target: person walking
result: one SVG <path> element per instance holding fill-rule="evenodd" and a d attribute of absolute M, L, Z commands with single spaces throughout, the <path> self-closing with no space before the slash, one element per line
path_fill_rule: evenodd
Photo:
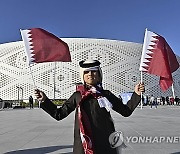
<path fill-rule="evenodd" d="M 162 104 L 165 105 L 165 97 L 161 96 Z"/>
<path fill-rule="evenodd" d="M 4 102 L 0 97 L 0 110 L 4 109 Z"/>
<path fill-rule="evenodd" d="M 111 109 L 119 113 L 123 116 L 127 117 L 131 115 L 134 110 L 140 102 L 141 98 L 141 92 L 144 92 L 144 83 L 139 83 L 135 85 L 134 91 L 131 98 L 125 106 L 122 101 L 122 100 L 117 97 L 108 90 L 104 90 L 102 84 L 103 76 L 99 61 L 95 60 L 89 60 L 87 61 L 83 61 L 79 62 L 80 68 L 80 74 L 81 80 L 83 84 L 83 88 L 79 91 L 74 92 L 66 102 L 59 108 L 46 96 L 44 92 L 37 89 L 35 91 L 35 95 L 38 100 L 41 101 L 41 108 L 57 120 L 61 120 L 68 116 L 72 111 L 76 110 L 75 115 L 74 133 L 74 137 L 73 154 L 117 154 L 116 149 L 112 148 L 109 142 L 109 137 L 115 130 L 114 124 L 110 113 Z"/>
<path fill-rule="evenodd" d="M 169 100 L 170 100 L 170 105 L 173 105 L 174 107 L 174 102 L 175 100 L 173 96 L 171 96 Z"/>
<path fill-rule="evenodd" d="M 166 97 L 166 101 L 167 105 L 170 105 L 169 97 L 167 95 Z"/>
<path fill-rule="evenodd" d="M 156 109 L 157 107 L 157 101 L 153 95 L 151 95 L 150 99 L 150 103 L 151 109 L 154 104 Z"/>
<path fill-rule="evenodd" d="M 30 95 L 29 100 L 30 109 L 33 109 L 33 97 L 31 96 Z"/>
<path fill-rule="evenodd" d="M 179 100 L 178 96 L 175 96 L 175 99 L 176 105 L 179 105 Z"/>

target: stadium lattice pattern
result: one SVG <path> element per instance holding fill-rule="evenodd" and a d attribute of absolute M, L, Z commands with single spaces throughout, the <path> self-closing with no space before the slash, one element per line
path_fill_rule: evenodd
<path fill-rule="evenodd" d="M 22 41 L 18 42 L 13 42 L 0 45 L 0 97 L 4 100 L 17 100 L 18 94 L 18 88 L 16 87 L 21 87 L 20 94 L 21 99 L 28 99 L 29 96 L 33 94 L 36 87 L 42 90 L 46 93 L 49 98 L 54 99 L 65 99 L 69 98 L 71 94 L 75 91 L 76 87 L 76 83 L 80 83 L 79 70 L 79 61 L 84 60 L 90 58 L 100 60 L 103 72 L 103 83 L 104 89 L 108 89 L 112 91 L 117 96 L 123 92 L 129 92 L 133 91 L 135 84 L 140 80 L 140 76 L 139 67 L 142 49 L 142 44 L 135 43 L 122 41 L 112 40 L 98 39 L 76 38 L 63 38 L 62 40 L 66 42 L 69 46 L 72 58 L 72 62 L 54 62 L 35 64 L 31 66 L 32 74 L 31 76 L 30 70 L 26 62 L 26 58 L 23 43 Z M 143 74 L 143 80 L 146 86 L 146 92 L 145 94 L 149 95 L 153 94 L 155 96 L 172 96 L 172 92 L 171 87 L 167 92 L 162 92 L 158 84 L 159 80 L 159 77 L 147 74 Z M 173 73 L 174 84 L 175 94 L 180 97 L 180 69 Z M 177 57 L 179 62 L 180 61 L 180 57 Z M 31 79 L 33 74 L 34 81 Z"/>

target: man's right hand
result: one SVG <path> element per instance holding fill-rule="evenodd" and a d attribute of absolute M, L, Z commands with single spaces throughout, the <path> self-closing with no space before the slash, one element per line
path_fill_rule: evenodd
<path fill-rule="evenodd" d="M 35 92 L 34 93 L 36 97 L 38 100 L 38 101 L 42 101 L 41 102 L 46 100 L 47 98 L 47 97 L 44 92 L 40 91 L 39 89 L 35 89 Z"/>

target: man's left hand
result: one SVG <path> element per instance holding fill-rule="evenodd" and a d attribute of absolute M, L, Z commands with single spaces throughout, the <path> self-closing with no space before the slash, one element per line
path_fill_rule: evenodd
<path fill-rule="evenodd" d="M 141 95 L 141 92 L 145 92 L 145 88 L 144 83 L 139 83 L 135 86 L 135 90 L 134 90 L 136 94 Z"/>

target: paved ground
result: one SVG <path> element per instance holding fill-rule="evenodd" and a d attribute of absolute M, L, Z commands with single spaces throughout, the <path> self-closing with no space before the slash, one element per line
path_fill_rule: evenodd
<path fill-rule="evenodd" d="M 66 154 L 72 154 L 73 134 L 74 116 L 74 112 L 65 119 L 59 122 L 54 120 L 50 116 L 40 109 L 11 109 L 7 110 L 0 111 L 0 153 L 3 154 Z M 126 118 L 113 112 L 112 113 L 113 118 L 115 122 L 116 128 L 118 131 L 122 131 L 124 134 L 125 144 L 128 146 L 121 153 L 126 154 L 176 154 L 180 153 L 180 107 L 172 106 L 165 106 L 154 109 L 156 108 L 151 109 L 148 107 L 144 107 L 143 109 L 137 108 L 135 111 L 130 117 Z"/>

